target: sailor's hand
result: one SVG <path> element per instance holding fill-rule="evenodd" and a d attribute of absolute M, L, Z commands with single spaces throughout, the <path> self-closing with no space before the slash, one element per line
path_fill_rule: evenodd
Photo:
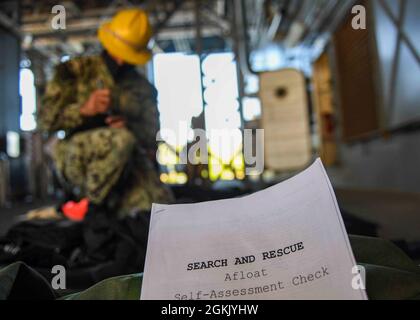
<path fill-rule="evenodd" d="M 81 115 L 89 117 L 90 116 L 94 116 L 98 114 L 102 114 L 109 110 L 110 103 L 111 99 L 110 97 L 110 93 L 109 89 L 99 89 L 92 92 L 89 98 L 86 102 L 80 109 Z"/>
<path fill-rule="evenodd" d="M 126 126 L 126 122 L 124 117 L 120 116 L 108 116 L 105 121 L 107 125 L 113 128 L 123 128 Z"/>

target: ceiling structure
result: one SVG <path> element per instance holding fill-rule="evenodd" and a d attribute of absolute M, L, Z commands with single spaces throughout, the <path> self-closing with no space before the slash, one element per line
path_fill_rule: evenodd
<path fill-rule="evenodd" d="M 329 36 L 348 12 L 355 1 L 351 0 L 84 0 L 60 1 L 66 10 L 66 30 L 54 30 L 51 26 L 51 20 L 56 15 L 50 11 L 57 4 L 57 0 L 20 0 L 20 2 L 10 0 L 0 3 L 0 24 L 9 28 L 22 39 L 22 47 L 24 54 L 31 59 L 43 59 L 44 63 L 55 64 L 64 56 L 96 53 L 101 49 L 96 36 L 97 29 L 100 24 L 109 19 L 121 8 L 138 7 L 148 10 L 155 34 L 152 49 L 156 52 L 171 52 L 175 51 L 203 53 L 231 49 L 241 57 L 241 65 L 245 73 L 254 71 L 248 59 L 251 53 L 273 43 L 290 52 L 295 48 L 301 48 L 322 50 Z M 19 3 L 17 11 L 15 3 Z"/>
<path fill-rule="evenodd" d="M 66 9 L 66 30 L 55 30 L 51 28 L 51 19 L 55 16 L 51 12 L 51 8 L 55 5 L 55 1 L 34 1 L 24 0 L 22 6 L 21 30 L 23 37 L 23 50 L 37 50 L 47 55 L 55 61 L 64 55 L 74 55 L 97 52 L 100 48 L 96 35 L 98 26 L 105 21 L 110 19 L 120 9 L 130 7 L 140 7 L 148 11 L 155 35 L 154 40 L 155 44 L 154 51 L 194 51 L 189 40 L 195 39 L 197 32 L 197 2 L 177 0 L 169 1 L 116 0 L 112 1 L 65 1 L 61 3 Z M 229 23 L 225 16 L 225 9 L 220 1 L 200 1 L 199 13 L 201 38 L 223 39 L 229 29 Z"/>

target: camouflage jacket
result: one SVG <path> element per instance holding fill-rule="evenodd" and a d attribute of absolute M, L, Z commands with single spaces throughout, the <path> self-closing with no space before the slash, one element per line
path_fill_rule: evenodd
<path fill-rule="evenodd" d="M 87 101 L 92 91 L 99 88 L 108 88 L 111 92 L 111 113 L 125 116 L 127 121 L 127 127 L 136 137 L 140 145 L 147 149 L 156 147 L 156 134 L 159 129 L 158 113 L 156 103 L 156 90 L 145 78 L 133 69 L 125 73 L 122 79 L 114 80 L 102 56 L 89 56 L 76 58 L 60 64 L 56 68 L 52 80 L 48 83 L 41 107 L 38 113 L 38 121 L 40 130 L 52 133 L 63 129 L 67 134 L 89 125 L 92 119 L 81 116 L 79 110 L 82 104 Z"/>

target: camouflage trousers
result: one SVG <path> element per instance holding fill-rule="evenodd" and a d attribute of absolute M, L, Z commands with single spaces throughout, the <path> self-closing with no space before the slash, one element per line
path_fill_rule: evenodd
<path fill-rule="evenodd" d="M 126 165 L 132 156 L 136 141 L 134 135 L 128 130 L 124 128 L 112 128 L 106 127 L 86 131 L 75 134 L 68 139 L 59 141 L 54 149 L 53 158 L 57 170 L 66 181 L 80 196 L 87 197 L 93 204 L 102 204 L 107 196 L 118 181 Z M 136 181 L 127 184 L 131 188 L 123 192 L 122 209 L 126 214 L 131 210 L 149 210 L 153 202 L 168 203 L 172 198 L 168 191 L 160 182 L 157 173 L 153 170 L 140 171 L 130 177 Z"/>
<path fill-rule="evenodd" d="M 101 203 L 118 180 L 133 150 L 135 142 L 135 138 L 127 129 L 105 128 L 99 128 L 75 134 L 68 139 L 59 141 L 55 148 L 53 155 L 54 161 L 57 169 L 69 184 L 81 194 L 89 198 L 90 201 L 96 204 Z"/>

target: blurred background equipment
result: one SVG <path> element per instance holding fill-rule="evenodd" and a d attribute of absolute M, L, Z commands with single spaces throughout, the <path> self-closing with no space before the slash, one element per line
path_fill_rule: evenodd
<path fill-rule="evenodd" d="M 290 171 L 302 169 L 308 165 L 312 158 L 312 153 L 308 109 L 308 103 L 305 78 L 301 72 L 293 69 L 284 69 L 280 71 L 265 72 L 260 74 L 260 92 L 261 102 L 264 107 L 262 114 L 262 126 L 265 131 L 265 139 L 266 167 L 278 171 Z"/>

